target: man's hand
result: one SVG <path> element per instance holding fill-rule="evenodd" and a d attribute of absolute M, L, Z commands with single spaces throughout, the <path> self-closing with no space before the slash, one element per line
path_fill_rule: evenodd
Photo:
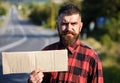
<path fill-rule="evenodd" d="M 37 69 L 37 70 L 32 71 L 28 80 L 28 83 L 41 83 L 43 80 L 44 75 L 41 69 Z"/>

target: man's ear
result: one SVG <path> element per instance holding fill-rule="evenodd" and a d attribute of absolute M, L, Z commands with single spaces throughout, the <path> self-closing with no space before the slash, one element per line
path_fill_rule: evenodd
<path fill-rule="evenodd" d="M 81 31 L 83 26 L 83 22 L 81 22 L 80 25 L 80 31 Z"/>

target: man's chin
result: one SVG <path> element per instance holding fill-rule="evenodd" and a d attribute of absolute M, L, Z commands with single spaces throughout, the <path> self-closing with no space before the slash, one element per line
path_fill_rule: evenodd
<path fill-rule="evenodd" d="M 62 42 L 66 45 L 64 46 L 69 46 L 74 45 L 72 44 L 76 41 L 74 39 L 68 38 L 66 40 L 65 38 Z"/>
<path fill-rule="evenodd" d="M 66 34 L 68 35 L 61 36 L 60 38 L 65 46 L 70 46 L 74 44 L 76 40 L 77 37 L 75 37 L 71 34 Z"/>

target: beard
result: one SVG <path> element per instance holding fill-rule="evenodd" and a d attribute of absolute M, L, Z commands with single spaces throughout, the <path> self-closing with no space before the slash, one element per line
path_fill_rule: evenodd
<path fill-rule="evenodd" d="M 79 37 L 79 34 L 76 33 L 72 31 L 64 31 L 60 34 L 59 32 L 60 40 L 63 44 L 65 46 L 70 46 L 74 44 Z"/>

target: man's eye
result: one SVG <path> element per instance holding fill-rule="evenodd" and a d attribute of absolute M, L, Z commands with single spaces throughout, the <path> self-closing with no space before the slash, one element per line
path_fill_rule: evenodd
<path fill-rule="evenodd" d="M 67 25 L 67 23 L 62 23 L 62 25 Z"/>
<path fill-rule="evenodd" d="M 72 25 L 76 25 L 78 23 L 71 23 Z"/>

